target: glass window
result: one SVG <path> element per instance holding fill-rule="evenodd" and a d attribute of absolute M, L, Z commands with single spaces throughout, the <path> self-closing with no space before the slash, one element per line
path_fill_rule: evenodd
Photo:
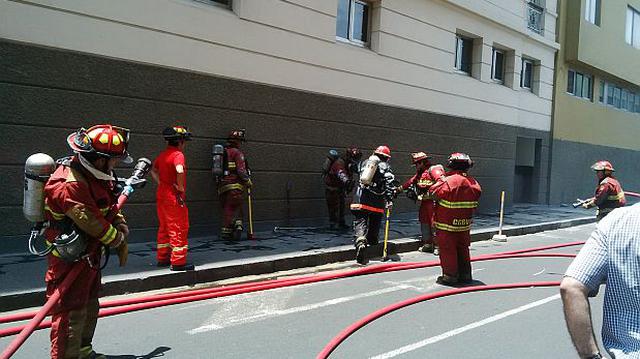
<path fill-rule="evenodd" d="M 625 31 L 625 41 L 629 44 L 637 48 L 640 48 L 640 12 L 629 6 L 627 9 L 627 13 Z"/>
<path fill-rule="evenodd" d="M 521 87 L 524 88 L 530 89 L 532 88 L 533 76 L 533 63 L 532 61 L 527 59 L 523 59 L 522 61 L 521 78 Z"/>
<path fill-rule="evenodd" d="M 368 42 L 369 32 L 369 18 L 370 6 L 367 2 L 354 0 L 338 0 L 338 5 L 336 23 L 336 36 L 359 44 L 365 44 Z"/>
<path fill-rule="evenodd" d="M 621 103 L 620 108 L 622 109 L 626 109 L 627 107 L 627 102 L 628 92 L 626 89 L 622 89 L 621 94 Z"/>
<path fill-rule="evenodd" d="M 589 22 L 596 25 L 600 26 L 600 6 L 601 8 L 600 0 L 586 0 L 585 7 L 585 19 Z"/>
<path fill-rule="evenodd" d="M 614 104 L 614 89 L 615 89 L 613 85 L 608 83 L 607 86 L 607 104 L 613 106 Z"/>
<path fill-rule="evenodd" d="M 629 92 L 628 95 L 628 100 L 626 109 L 631 112 L 634 112 L 635 100 L 635 96 L 637 96 L 633 93 Z"/>
<path fill-rule="evenodd" d="M 637 94 L 635 100 L 635 112 L 640 113 L 640 94 Z"/>
<path fill-rule="evenodd" d="M 572 93 L 577 96 L 581 96 L 583 88 L 583 74 L 579 73 L 576 73 L 575 81 L 575 85 L 574 90 Z"/>
<path fill-rule="evenodd" d="M 613 100 L 613 106 L 617 108 L 620 108 L 621 96 L 621 90 L 619 87 L 615 87 L 613 93 L 614 93 Z"/>
<path fill-rule="evenodd" d="M 493 48 L 492 74 L 492 78 L 502 83 L 504 79 L 504 62 L 505 56 L 503 51 Z"/>
<path fill-rule="evenodd" d="M 567 90 L 565 90 L 569 93 L 574 94 L 575 92 L 574 85 L 575 87 L 575 72 L 571 70 L 569 70 L 568 73 L 567 86 Z"/>
<path fill-rule="evenodd" d="M 599 102 L 604 104 L 606 99 L 606 89 L 605 82 L 601 80 L 600 82 L 599 93 Z"/>
<path fill-rule="evenodd" d="M 471 74 L 472 59 L 472 54 L 473 42 L 471 39 L 456 35 L 456 44 L 455 67 L 457 70 L 462 71 L 466 73 Z"/>

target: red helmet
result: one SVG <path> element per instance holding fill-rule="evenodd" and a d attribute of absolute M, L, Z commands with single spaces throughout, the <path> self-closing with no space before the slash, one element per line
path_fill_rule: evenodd
<path fill-rule="evenodd" d="M 227 139 L 230 141 L 246 142 L 245 135 L 246 129 L 236 129 L 231 131 L 230 132 Z"/>
<path fill-rule="evenodd" d="M 411 153 L 412 164 L 416 164 L 423 161 L 426 161 L 432 157 L 430 156 L 424 152 L 414 152 L 416 153 Z"/>
<path fill-rule="evenodd" d="M 609 161 L 605 160 L 601 160 L 594 163 L 591 167 L 591 169 L 595 171 L 615 171 L 615 170 Z"/>
<path fill-rule="evenodd" d="M 392 157 L 391 156 L 391 152 L 388 146 L 384 145 L 380 145 L 382 146 L 378 146 L 374 152 L 374 154 L 376 154 L 384 156 L 388 158 Z"/>
<path fill-rule="evenodd" d="M 92 126 L 88 129 L 82 128 L 75 132 L 70 134 L 67 138 L 67 143 L 74 152 L 81 153 L 95 153 L 102 157 L 111 158 L 120 158 L 126 163 L 131 163 L 132 159 L 127 150 L 129 139 L 129 135 L 130 131 L 127 129 L 106 124 Z"/>
<path fill-rule="evenodd" d="M 190 141 L 192 140 L 192 133 L 188 131 L 187 127 L 181 126 L 175 126 L 171 127 L 168 127 L 163 130 L 163 136 L 165 140 L 170 141 L 175 141 L 179 140 Z"/>
<path fill-rule="evenodd" d="M 464 164 L 468 166 L 468 169 L 472 167 L 474 163 L 471 159 L 470 156 L 464 153 L 459 152 L 455 152 L 450 155 L 448 159 L 447 166 L 447 167 L 451 168 L 457 164 Z"/>

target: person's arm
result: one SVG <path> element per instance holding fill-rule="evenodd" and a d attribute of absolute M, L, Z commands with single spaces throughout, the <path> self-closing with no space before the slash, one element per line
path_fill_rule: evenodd
<path fill-rule="evenodd" d="M 581 359 L 582 358 L 591 358 L 599 352 L 593 328 L 590 307 L 588 299 L 588 295 L 589 289 L 579 281 L 571 277 L 566 277 L 561 281 L 560 291 L 563 303 L 565 320 L 569 332 L 574 345 Z"/>
<path fill-rule="evenodd" d="M 181 164 L 177 164 L 175 167 L 176 173 L 176 181 L 175 188 L 178 192 L 183 193 L 185 192 L 186 175 L 184 167 L 185 166 Z"/>

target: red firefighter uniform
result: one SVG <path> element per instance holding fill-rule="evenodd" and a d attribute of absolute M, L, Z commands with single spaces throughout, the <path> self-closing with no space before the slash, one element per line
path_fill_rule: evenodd
<path fill-rule="evenodd" d="M 48 256 L 48 268 L 45 276 L 47 298 L 53 294 L 69 272 L 76 266 L 84 266 L 67 291 L 63 292 L 59 300 L 52 309 L 51 344 L 51 358 L 83 358 L 95 355 L 92 348 L 92 341 L 98 317 L 98 294 L 101 284 L 100 260 L 103 246 L 116 247 L 123 243 L 125 234 L 118 229 L 126 222 L 121 214 L 117 214 L 111 224 L 105 218 L 111 207 L 118 201 L 114 193 L 114 178 L 98 170 L 86 159 L 76 155 L 70 158 L 65 159 L 52 175 L 45 186 L 45 216 L 52 224 L 43 234 L 50 245 L 59 234 L 71 232 L 72 227 L 85 238 L 87 243 L 84 257 L 75 262 L 63 260 L 59 252 L 55 248 Z M 120 144 L 124 139 L 110 125 L 98 125 L 69 136 L 70 146 L 77 152 L 91 152 L 89 142 L 97 138 Z M 84 150 L 77 149 L 73 143 L 75 134 L 84 138 L 88 134 Z M 126 149 L 120 148 L 109 152 L 126 153 Z"/>
<path fill-rule="evenodd" d="M 481 195 L 481 187 L 475 179 L 462 170 L 454 170 L 446 173 L 446 177 L 441 177 L 432 188 L 431 193 L 436 199 L 436 206 L 433 225 L 436 230 L 437 241 L 440 248 L 440 258 L 443 275 L 440 279 L 444 279 L 445 284 L 452 284 L 458 282 L 468 282 L 472 281 L 469 249 L 470 243 L 470 231 L 473 214 L 478 205 L 478 201 Z"/>
<path fill-rule="evenodd" d="M 240 144 L 244 139 L 244 130 L 234 130 L 229 135 L 227 145 L 225 149 L 226 153 L 226 160 L 225 173 L 220 180 L 218 184 L 218 193 L 219 199 L 222 205 L 222 220 L 221 237 L 225 239 L 231 239 L 235 231 L 238 240 L 243 229 L 242 219 L 243 217 L 242 209 L 244 192 L 246 188 L 251 186 L 248 167 L 243 153 L 240 149 Z"/>
<path fill-rule="evenodd" d="M 354 147 L 348 147 L 344 154 L 333 161 L 324 177 L 325 189 L 325 193 L 329 215 L 330 228 L 335 229 L 335 228 L 344 229 L 349 228 L 345 221 L 345 213 L 346 195 L 351 192 L 354 181 L 355 170 L 357 172 L 357 163 L 360 159 L 362 154 L 358 148 Z"/>
<path fill-rule="evenodd" d="M 598 206 L 597 220 L 600 220 L 616 208 L 621 207 L 626 205 L 626 198 L 620 183 L 612 174 L 615 170 L 609 161 L 603 160 L 595 163 L 590 167 L 596 172 L 599 183 L 597 189 L 596 187 L 594 198 L 585 204 L 584 207 L 589 208 L 594 206 Z"/>
<path fill-rule="evenodd" d="M 178 191 L 177 186 L 177 168 L 181 165 L 186 179 L 186 165 L 184 153 L 178 147 L 169 145 L 155 160 L 153 164 L 153 171 L 158 175 L 158 184 L 156 195 L 157 212 L 159 223 L 157 238 L 157 260 L 159 265 L 170 265 L 174 267 L 186 266 L 187 261 L 189 220 L 188 209 L 185 202 L 186 198 L 186 191 Z M 186 188 L 186 182 L 183 187 Z"/>
<path fill-rule="evenodd" d="M 420 201 L 419 216 L 419 220 L 421 227 L 423 246 L 420 250 L 429 251 L 433 251 L 434 242 L 431 235 L 432 226 L 435 204 L 433 197 L 429 192 L 430 188 L 435 182 L 428 170 L 429 166 L 428 160 L 430 157 L 424 152 L 411 153 L 413 163 L 416 167 L 416 174 L 406 181 L 402 186 L 403 191 L 409 190 L 412 185 L 415 189 L 418 201 Z M 425 162 L 425 166 L 418 166 L 421 161 Z"/>

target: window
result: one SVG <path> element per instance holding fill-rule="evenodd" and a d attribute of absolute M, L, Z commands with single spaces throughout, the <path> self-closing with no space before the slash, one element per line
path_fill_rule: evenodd
<path fill-rule="evenodd" d="M 600 26 L 600 18 L 601 4 L 601 0 L 586 0 L 585 15 L 585 19 L 589 22 L 596 25 Z"/>
<path fill-rule="evenodd" d="M 544 33 L 543 23 L 544 19 L 544 0 L 527 0 L 527 27 L 533 31 L 540 34 Z"/>
<path fill-rule="evenodd" d="M 232 0 L 196 0 L 198 1 L 211 4 L 216 4 L 224 6 L 230 8 Z"/>
<path fill-rule="evenodd" d="M 532 90 L 533 75 L 533 71 L 534 67 L 532 61 L 527 59 L 522 59 L 522 67 L 520 75 L 520 86 L 527 89 Z"/>
<path fill-rule="evenodd" d="M 634 46 L 632 47 L 640 48 L 640 12 L 631 7 L 627 7 L 627 12 L 625 38 L 627 44 Z"/>
<path fill-rule="evenodd" d="M 492 69 L 491 78 L 501 83 L 504 81 L 504 72 L 505 56 L 505 52 L 501 50 L 495 48 L 493 49 L 492 64 Z"/>
<path fill-rule="evenodd" d="M 367 45 L 369 33 L 370 4 L 364 1 L 352 0 L 339 0 L 338 3 L 337 19 L 336 24 L 336 35 L 338 38 L 347 40 L 360 45 Z"/>
<path fill-rule="evenodd" d="M 473 40 L 462 36 L 457 34 L 456 38 L 456 42 L 455 61 L 454 67 L 458 70 L 466 73 L 471 75 L 472 59 Z"/>
<path fill-rule="evenodd" d="M 611 83 L 603 81 L 601 81 L 600 90 L 600 98 L 603 105 L 608 105 L 623 110 L 631 112 L 640 113 L 640 91 L 621 87 Z"/>
<path fill-rule="evenodd" d="M 568 70 L 567 92 L 575 96 L 588 99 L 592 99 L 593 84 L 593 80 L 592 76 L 581 73 L 573 70 Z"/>

